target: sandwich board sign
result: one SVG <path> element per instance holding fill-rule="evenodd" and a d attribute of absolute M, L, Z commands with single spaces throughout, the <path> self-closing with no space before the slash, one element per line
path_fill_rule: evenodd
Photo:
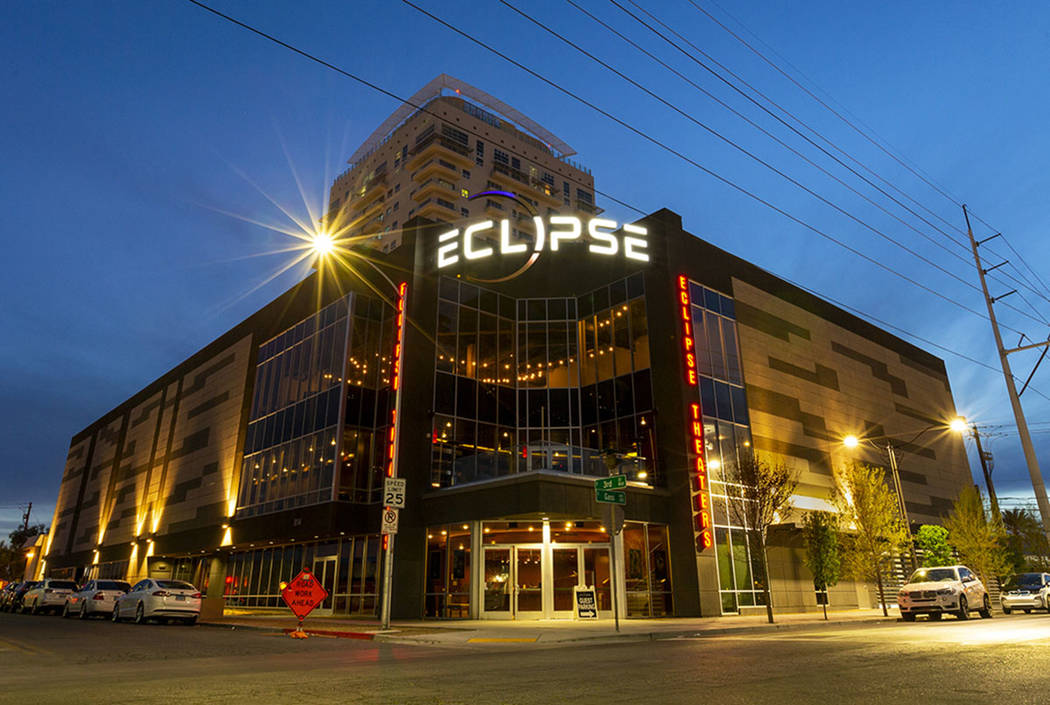
<path fill-rule="evenodd" d="M 596 589 L 593 587 L 584 587 L 576 586 L 574 589 L 574 617 L 581 620 L 590 619 L 598 620 L 598 611 L 596 597 Z"/>

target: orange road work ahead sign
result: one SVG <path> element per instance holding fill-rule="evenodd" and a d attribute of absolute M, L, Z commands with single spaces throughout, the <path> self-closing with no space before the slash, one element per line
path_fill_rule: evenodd
<path fill-rule="evenodd" d="M 328 597 L 328 593 L 309 570 L 303 569 L 295 578 L 282 589 L 281 594 L 284 601 L 300 621 L 301 621 Z"/>

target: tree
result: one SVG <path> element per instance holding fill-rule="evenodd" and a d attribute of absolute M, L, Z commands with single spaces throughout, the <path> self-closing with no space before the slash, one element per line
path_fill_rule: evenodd
<path fill-rule="evenodd" d="M 46 531 L 46 527 L 42 524 L 36 524 L 24 529 L 21 525 L 9 533 L 9 542 L 0 541 L 0 580 L 10 581 L 22 579 L 26 565 L 26 557 L 23 548 L 25 541 Z"/>
<path fill-rule="evenodd" d="M 951 546 L 948 541 L 948 531 L 943 527 L 935 525 L 921 525 L 917 537 L 917 541 L 923 552 L 923 566 L 928 567 L 950 565 L 952 561 Z"/>
<path fill-rule="evenodd" d="M 825 598 L 822 604 L 825 621 L 827 617 L 828 588 L 838 583 L 841 570 L 841 560 L 838 536 L 837 518 L 829 512 L 815 511 L 806 514 L 803 521 L 803 535 L 806 547 L 805 563 L 813 575 L 814 586 L 817 591 L 825 593 Z"/>
<path fill-rule="evenodd" d="M 945 524 L 953 545 L 966 565 L 974 570 L 986 584 L 993 577 L 1004 577 L 1009 570 L 1006 549 L 1006 533 L 1001 522 L 990 520 L 985 510 L 980 492 L 975 486 L 969 486 L 961 492 Z"/>
<path fill-rule="evenodd" d="M 768 623 L 774 623 L 766 544 L 769 527 L 780 522 L 790 507 L 790 500 L 797 486 L 797 473 L 781 463 L 773 463 L 757 457 L 752 452 L 742 452 L 736 465 L 729 475 L 729 481 L 740 486 L 740 499 L 730 498 L 730 506 L 735 523 L 745 527 L 757 541 L 762 570 L 765 576 L 764 589 Z"/>
<path fill-rule="evenodd" d="M 1007 535 L 1006 550 L 1012 573 L 1031 571 L 1040 573 L 1050 567 L 1050 545 L 1039 521 L 1033 513 L 1024 509 L 1011 509 L 1002 511 L 1002 522 Z"/>
<path fill-rule="evenodd" d="M 888 488 L 883 470 L 863 463 L 851 462 L 841 467 L 837 474 L 837 490 L 835 501 L 846 525 L 852 532 L 843 537 L 845 573 L 856 578 L 876 582 L 884 616 L 888 616 L 882 577 L 883 568 L 901 553 L 908 540 L 908 534 L 901 518 L 895 493 Z"/>

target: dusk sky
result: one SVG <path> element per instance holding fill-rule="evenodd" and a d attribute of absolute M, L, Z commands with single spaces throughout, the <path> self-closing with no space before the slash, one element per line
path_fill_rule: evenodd
<path fill-rule="evenodd" d="M 1050 3 L 737 2 L 696 1 L 951 196 L 949 200 L 820 105 L 685 0 L 637 2 L 790 112 L 866 167 L 922 205 L 881 186 L 933 224 L 915 217 L 808 144 L 608 1 L 576 2 L 911 226 L 879 210 L 705 96 L 563 0 L 522 1 L 519 7 L 850 214 L 960 278 L 953 278 L 796 186 L 497 2 L 418 4 L 790 214 L 945 297 L 911 284 L 744 195 L 400 2 L 258 2 L 214 0 L 214 7 L 405 98 L 444 72 L 494 95 L 561 137 L 593 173 L 597 189 L 648 213 L 666 207 L 681 214 L 686 230 L 855 311 L 946 361 L 959 413 L 987 427 L 1000 497 L 1021 498 L 1032 494 L 972 260 L 959 243 L 966 239 L 961 202 L 992 226 L 975 222 L 978 238 L 1002 231 L 1021 257 L 999 239 L 988 246 L 1013 261 L 996 272 L 1033 284 L 1023 289 L 1004 275 L 992 283 L 993 295 L 1021 289 L 996 306 L 1004 324 L 1036 341 L 1047 339 L 1050 307 L 1049 131 Z M 5 2 L 0 29 L 3 79 L 0 83 L 0 203 L 8 264 L 0 299 L 0 538 L 19 521 L 18 504 L 33 501 L 33 521 L 50 523 L 70 437 L 305 276 L 300 266 L 264 284 L 287 260 L 288 238 L 248 221 L 291 225 L 282 208 L 304 219 L 320 215 L 328 186 L 360 143 L 398 106 L 398 102 L 182 1 Z M 1045 473 L 1050 472 L 1050 367 L 1047 362 L 1022 397 Z M 1024 381 L 1040 353 L 1012 355 L 1016 375 Z M 639 215 L 599 195 L 598 202 L 618 221 Z M 1006 330 L 1006 344 L 1016 345 L 1019 333 Z"/>

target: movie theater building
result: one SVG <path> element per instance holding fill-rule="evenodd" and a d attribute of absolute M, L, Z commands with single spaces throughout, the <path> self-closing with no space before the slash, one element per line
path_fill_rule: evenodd
<path fill-rule="evenodd" d="M 408 483 L 393 551 L 392 611 L 397 618 L 547 619 L 572 616 L 574 586 L 594 586 L 602 618 L 612 616 L 613 589 L 625 617 L 719 615 L 761 608 L 768 579 L 777 610 L 815 609 L 817 600 L 792 524 L 804 510 L 829 509 L 833 467 L 851 457 L 841 442 L 847 434 L 887 435 L 905 440 L 956 415 L 942 360 L 686 232 L 678 215 L 663 209 L 630 224 L 604 218 L 587 197 L 594 184 L 520 116 L 460 83 L 420 101 L 433 110 L 401 114 L 335 184 L 330 222 L 348 231 L 376 213 L 375 172 L 384 173 L 382 218 L 373 237 L 343 253 L 318 257 L 318 271 L 72 438 L 42 570 L 52 575 L 113 577 L 170 576 L 194 581 L 216 606 L 279 607 L 279 584 L 308 566 L 331 593 L 321 609 L 332 614 L 377 615 L 386 545 L 380 531 L 383 478 L 393 470 Z M 731 481 L 738 457 L 753 451 L 800 471 L 794 513 L 774 536 L 769 575 L 763 573 L 749 529 L 728 508 L 740 491 Z M 961 488 L 972 482 L 961 438 L 931 432 L 899 448 L 902 486 L 911 523 L 939 523 Z M 596 501 L 595 479 L 621 473 L 628 476 L 622 521 Z M 832 609 L 871 605 L 870 586 L 844 582 L 830 592 Z M 425 202 L 434 168 L 444 169 L 451 209 Z"/>

